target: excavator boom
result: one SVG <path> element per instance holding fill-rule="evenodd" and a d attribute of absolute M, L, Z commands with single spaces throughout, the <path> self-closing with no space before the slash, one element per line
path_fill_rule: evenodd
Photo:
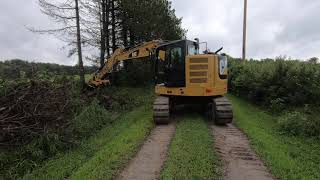
<path fill-rule="evenodd" d="M 119 62 L 128 60 L 146 58 L 146 57 L 150 57 L 151 54 L 153 54 L 155 49 L 165 41 L 159 40 L 152 40 L 154 41 L 145 42 L 138 45 L 134 47 L 126 49 L 127 48 L 120 48 L 116 49 L 114 53 L 105 61 L 105 65 L 94 74 L 93 78 L 89 80 L 88 85 L 93 87 L 97 87 L 110 84 L 110 82 L 107 78 L 111 73 L 116 71 L 118 70 L 117 66 L 119 65 Z"/>

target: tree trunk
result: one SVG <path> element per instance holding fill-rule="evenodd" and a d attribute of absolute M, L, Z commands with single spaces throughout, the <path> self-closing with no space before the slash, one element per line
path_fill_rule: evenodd
<path fill-rule="evenodd" d="M 77 42 L 78 56 L 79 72 L 80 80 L 80 84 L 82 88 L 85 88 L 85 84 L 84 69 L 82 57 L 81 40 L 80 24 L 79 9 L 78 0 L 75 0 L 76 19 L 77 33 Z"/>
<path fill-rule="evenodd" d="M 112 46 L 113 54 L 117 48 L 116 43 L 116 26 L 115 11 L 115 0 L 111 0 L 111 19 L 112 23 L 111 21 L 112 25 Z"/>
<path fill-rule="evenodd" d="M 106 24 L 104 31 L 105 29 L 106 41 L 106 47 L 107 57 L 111 56 L 110 55 L 110 38 L 109 25 L 110 5 L 110 0 L 106 0 L 106 14 L 105 12 L 106 20 L 105 22 Z"/>
<path fill-rule="evenodd" d="M 122 31 L 123 43 L 124 47 L 127 47 L 128 45 L 128 34 L 127 25 L 126 16 L 127 15 L 123 14 L 122 19 Z"/>
<path fill-rule="evenodd" d="M 102 25 L 101 32 L 101 37 L 100 42 L 101 40 L 100 49 L 100 67 L 102 68 L 104 65 L 105 58 L 106 44 L 106 36 L 105 32 L 107 31 L 105 31 L 106 25 L 106 0 L 101 0 L 101 7 L 102 13 L 101 22 L 100 24 Z"/>
<path fill-rule="evenodd" d="M 129 30 L 130 42 L 130 46 L 134 46 L 135 44 L 135 36 L 133 30 Z"/>

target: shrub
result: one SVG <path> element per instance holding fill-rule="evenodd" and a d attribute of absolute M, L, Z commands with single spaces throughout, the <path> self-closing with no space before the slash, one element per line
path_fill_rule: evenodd
<path fill-rule="evenodd" d="M 285 106 L 287 105 L 283 104 L 286 102 L 281 98 L 277 98 L 275 99 L 270 101 L 270 108 L 272 112 L 283 112 L 281 111 L 285 110 Z"/>
<path fill-rule="evenodd" d="M 107 111 L 107 110 L 100 106 L 97 100 L 94 100 L 88 107 L 84 108 L 84 110 L 77 116 L 72 120 L 72 126 L 75 132 L 82 136 L 88 136 L 112 122 L 115 118 L 115 114 L 113 114 Z"/>
<path fill-rule="evenodd" d="M 320 64 L 315 61 L 316 60 L 306 62 L 302 61 L 288 59 L 285 57 L 279 57 L 275 59 L 267 59 L 259 61 L 254 60 L 242 62 L 242 61 L 230 57 L 229 66 L 229 91 L 237 95 L 245 98 L 259 105 L 263 105 L 272 111 L 277 113 L 292 109 L 300 109 L 299 112 L 290 112 L 281 117 L 278 123 L 280 132 L 286 134 L 297 136 L 303 135 L 306 136 L 320 136 L 320 119 L 316 113 L 320 111 L 316 107 L 320 107 Z"/>
<path fill-rule="evenodd" d="M 289 112 L 279 118 L 278 123 L 279 131 L 283 134 L 294 136 L 305 136 L 312 137 L 310 136 L 316 137 L 320 137 L 320 120 L 318 117 L 314 116 L 309 116 L 305 114 L 300 112 L 295 111 L 293 112 Z"/>
<path fill-rule="evenodd" d="M 302 113 L 296 112 L 289 112 L 291 113 L 287 113 L 278 120 L 278 123 L 279 129 L 282 134 L 293 135 L 293 136 L 302 135 L 304 134 L 304 130 L 307 119 Z"/>
<path fill-rule="evenodd" d="M 307 104 L 316 105 L 320 105 L 320 64 L 287 59 L 284 57 L 280 57 L 274 60 L 248 61 L 243 62 L 230 58 L 229 65 L 230 69 L 229 84 L 229 90 L 235 94 L 246 98 L 258 104 L 264 105 L 268 107 L 281 106 L 301 107 Z"/>
<path fill-rule="evenodd" d="M 304 134 L 307 136 L 309 136 L 320 137 L 320 117 L 319 119 L 318 115 L 310 115 L 312 116 L 308 116 L 305 126 L 304 130 Z"/>
<path fill-rule="evenodd" d="M 113 74 L 113 84 L 116 85 L 132 86 L 134 87 L 147 85 L 152 83 L 154 78 L 154 67 L 151 61 L 141 60 L 130 60 L 132 61 L 127 61 L 124 63 L 124 67 L 120 72 L 116 73 Z"/>

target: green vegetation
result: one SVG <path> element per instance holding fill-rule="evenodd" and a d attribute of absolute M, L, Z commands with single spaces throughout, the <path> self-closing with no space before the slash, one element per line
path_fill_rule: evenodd
<path fill-rule="evenodd" d="M 119 5 L 120 11 L 118 15 L 120 19 L 116 21 L 125 21 L 120 28 L 121 33 L 124 33 L 125 30 L 130 30 L 129 37 L 131 45 L 138 43 L 155 39 L 177 40 L 182 38 L 186 31 L 181 27 L 181 20 L 183 19 L 177 17 L 173 8 L 169 0 L 123 0 L 121 1 L 115 0 Z M 127 39 L 122 39 L 126 37 L 126 36 L 121 37 L 117 40 L 123 40 L 124 45 L 126 45 Z M 165 22 L 166 26 L 162 26 Z"/>
<path fill-rule="evenodd" d="M 154 69 L 155 69 L 154 65 L 155 64 L 148 60 L 129 60 L 131 61 L 127 61 L 124 63 L 125 67 L 123 70 L 118 73 L 116 73 L 113 79 L 115 84 L 120 85 L 135 86 L 140 85 L 138 86 L 145 85 L 149 85 L 153 83 L 154 81 Z"/>
<path fill-rule="evenodd" d="M 125 164 L 136 151 L 139 146 L 144 140 L 153 125 L 149 106 L 144 106 L 119 117 L 115 122 L 104 128 L 95 135 L 86 140 L 82 141 L 78 148 L 56 156 L 47 162 L 44 166 L 25 176 L 24 179 L 62 179 L 66 178 L 77 179 L 109 179 L 117 173 L 119 169 L 123 167 Z"/>
<path fill-rule="evenodd" d="M 244 100 L 243 100 L 231 95 L 229 97 L 232 102 L 234 109 L 236 125 L 246 133 L 251 140 L 251 143 L 256 152 L 260 155 L 273 174 L 280 179 L 320 179 L 320 168 L 319 164 L 320 160 L 320 143 L 319 138 L 308 138 L 301 136 L 288 136 L 287 134 L 283 134 L 278 131 L 278 125 L 277 121 L 286 121 L 279 117 L 268 113 Z M 300 118 L 296 113 L 289 116 L 291 122 L 295 118 Z M 290 127 L 294 127 L 297 125 L 290 125 Z"/>
<path fill-rule="evenodd" d="M 142 88 L 114 87 L 103 89 L 99 91 L 92 97 L 81 96 L 78 91 L 68 86 L 66 92 L 70 90 L 72 98 L 72 113 L 68 115 L 69 119 L 64 119 L 61 127 L 59 128 L 49 121 L 45 127 L 46 131 L 37 133 L 33 138 L 31 142 L 17 147 L 10 147 L 0 152 L 0 157 L 1 177 L 15 179 L 22 176 L 26 173 L 33 177 L 38 177 L 37 173 L 30 174 L 34 170 L 39 173 L 41 178 L 45 173 L 52 177 L 57 176 L 56 172 L 59 171 L 61 177 L 70 175 L 70 168 L 74 171 L 74 166 L 80 166 L 79 163 L 87 161 L 91 157 L 104 145 L 111 142 L 111 136 L 108 131 L 113 128 L 120 129 L 113 133 L 127 133 L 121 130 L 121 126 L 128 126 L 138 122 L 139 117 L 141 116 L 140 126 L 131 126 L 135 129 L 139 129 L 139 132 L 132 131 L 128 132 L 131 139 L 118 139 L 131 142 L 126 144 L 131 147 L 123 148 L 123 152 L 128 153 L 129 157 L 131 150 L 133 153 L 136 147 L 147 133 L 150 128 L 151 120 L 150 112 L 146 111 L 145 108 L 150 106 L 153 99 L 151 88 L 147 87 Z M 62 164 L 66 164 L 66 172 L 60 169 L 53 169 L 62 167 Z M 119 120 L 119 123 L 128 121 L 128 124 L 116 126 Z M 137 111 L 125 115 L 134 109 Z M 136 107 L 144 106 L 143 110 Z M 98 136 L 104 132 L 105 136 Z M 46 168 L 50 169 L 49 173 Z M 149 114 L 148 119 L 146 114 Z"/>
<path fill-rule="evenodd" d="M 320 120 L 319 113 L 317 112 L 313 112 L 310 114 L 302 113 L 298 111 L 291 111 L 293 112 L 288 112 L 281 116 L 280 117 L 278 121 L 279 131 L 281 133 L 293 136 L 316 137 L 320 138 Z"/>
<path fill-rule="evenodd" d="M 218 169 L 219 165 L 219 161 L 216 154 L 213 150 L 213 144 L 211 134 L 206 122 L 198 115 L 192 115 L 191 117 L 189 113 L 188 117 L 178 119 L 176 133 L 169 150 L 168 156 L 161 174 L 161 179 L 219 179 L 220 175 L 220 171 Z"/>
<path fill-rule="evenodd" d="M 307 104 L 312 105 L 319 105 L 320 101 L 320 64 L 308 61 L 306 62 L 295 60 L 291 60 L 280 57 L 274 60 L 268 59 L 269 60 L 253 61 L 255 60 L 242 62 L 235 60 L 230 60 L 230 71 L 231 75 L 229 80 L 231 92 L 246 98 L 258 104 L 261 104 L 270 107 L 274 107 L 273 110 L 283 110 L 284 106 L 282 105 L 298 107 L 302 107 Z"/>
<path fill-rule="evenodd" d="M 87 82 L 91 79 L 93 75 L 91 74 L 85 74 L 85 81 Z M 75 75 L 74 78 L 75 80 L 79 81 L 80 80 L 80 76 L 79 75 Z"/>
<path fill-rule="evenodd" d="M 110 179 L 115 176 L 119 169 L 125 166 L 125 165 L 135 153 L 140 145 L 145 139 L 148 136 L 149 132 L 153 126 L 152 118 L 152 114 L 149 108 L 144 108 L 134 112 L 130 114 L 126 117 L 126 121 L 130 122 L 130 119 L 134 123 L 123 131 L 116 137 L 112 139 L 92 158 L 88 161 L 71 176 L 71 179 Z M 114 128 L 117 129 L 117 127 Z"/>
<path fill-rule="evenodd" d="M 43 77 L 47 77 L 54 78 L 54 76 L 59 75 L 66 75 L 70 76 L 77 75 L 78 73 L 78 68 L 75 66 L 69 66 L 47 63 L 43 63 L 29 62 L 17 59 L 13 59 L 13 60 L 4 61 L 0 61 L 0 81 L 3 80 L 16 80 L 20 78 L 27 79 L 43 79 Z M 85 73 L 92 74 L 97 68 L 93 66 L 90 67 L 86 66 L 85 69 Z"/>
<path fill-rule="evenodd" d="M 107 111 L 106 109 L 99 105 L 99 103 L 97 100 L 93 100 L 89 106 L 85 107 L 79 115 L 72 119 L 70 123 L 71 123 L 74 132 L 81 136 L 89 136 L 106 126 L 114 122 L 117 117 L 118 117 L 120 112 L 115 112 Z"/>
<path fill-rule="evenodd" d="M 291 60 L 281 57 L 274 60 L 269 59 L 258 61 L 249 61 L 241 62 L 231 58 L 230 65 L 229 90 L 233 93 L 254 103 L 265 107 L 269 110 L 280 115 L 284 114 L 279 121 L 279 127 L 277 127 L 281 132 L 289 135 L 302 136 L 320 136 L 320 119 L 318 115 L 320 104 L 320 64 L 313 59 L 306 62 L 295 60 Z"/>

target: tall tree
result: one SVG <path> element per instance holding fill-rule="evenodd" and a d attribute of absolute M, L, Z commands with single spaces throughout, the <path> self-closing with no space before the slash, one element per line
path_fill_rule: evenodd
<path fill-rule="evenodd" d="M 102 16 L 101 19 L 102 28 L 101 31 L 101 40 L 100 57 L 100 67 L 103 67 L 104 65 L 105 58 L 106 46 L 106 37 L 108 32 L 105 30 L 108 28 L 108 24 L 106 23 L 107 15 L 106 17 L 108 7 L 107 6 L 107 0 L 101 0 L 101 11 L 102 9 L 101 16 Z"/>
<path fill-rule="evenodd" d="M 173 40 L 180 39 L 185 35 L 185 30 L 181 28 L 181 18 L 176 17 L 174 9 L 172 9 L 171 3 L 167 0 L 121 0 L 120 3 L 121 13 L 125 13 L 124 17 L 124 23 L 122 20 L 122 29 L 124 30 L 128 29 L 129 31 L 130 43 L 131 45 L 145 41 L 148 41 L 154 39 L 158 39 Z"/>
<path fill-rule="evenodd" d="M 115 51 L 117 47 L 116 42 L 116 16 L 115 1 L 117 0 L 111 0 L 111 17 L 112 33 L 111 31 L 112 37 L 112 49 L 113 53 Z"/>
<path fill-rule="evenodd" d="M 110 39 L 109 24 L 110 20 L 109 22 L 110 16 L 110 0 L 106 0 L 106 5 L 107 5 L 105 10 L 106 10 L 105 16 L 106 16 L 105 20 L 105 24 L 104 29 L 106 37 L 106 42 L 105 40 L 106 47 L 107 57 L 111 56 L 110 55 Z"/>
<path fill-rule="evenodd" d="M 85 75 L 84 69 L 82 57 L 82 53 L 81 40 L 80 21 L 79 8 L 79 4 L 78 0 L 75 0 L 75 6 L 76 18 L 77 34 L 77 44 L 78 54 L 79 70 L 80 81 L 82 88 L 85 88 L 85 78 L 84 73 Z"/>
<path fill-rule="evenodd" d="M 91 57 L 86 57 L 86 59 L 90 59 L 96 64 L 103 66 L 106 57 L 110 56 L 110 53 L 115 51 L 118 46 L 133 46 L 139 43 L 155 39 L 173 40 L 182 38 L 185 32 L 181 27 L 181 19 L 176 17 L 174 9 L 172 9 L 171 4 L 168 0 L 38 0 L 41 8 L 42 12 L 46 14 L 57 23 L 59 28 L 40 32 L 44 32 L 54 34 L 59 38 L 67 43 L 71 47 L 70 56 L 78 52 L 79 66 L 83 66 L 82 53 L 82 48 L 85 53 L 92 53 Z M 81 68 L 78 72 L 82 73 Z M 100 52 L 99 54 L 95 52 Z"/>
<path fill-rule="evenodd" d="M 80 15 L 79 0 L 66 0 L 62 1 L 44 0 L 38 0 L 42 12 L 50 17 L 54 21 L 57 23 L 59 28 L 52 29 L 40 30 L 30 29 L 34 32 L 53 34 L 63 41 L 68 43 L 72 48 L 69 54 L 71 55 L 77 52 L 78 54 L 78 61 L 80 81 L 82 88 L 85 85 L 83 61 L 82 56 L 82 47 L 80 23 Z"/>

